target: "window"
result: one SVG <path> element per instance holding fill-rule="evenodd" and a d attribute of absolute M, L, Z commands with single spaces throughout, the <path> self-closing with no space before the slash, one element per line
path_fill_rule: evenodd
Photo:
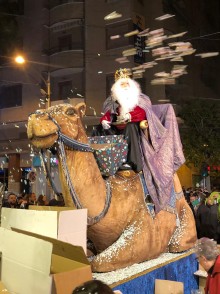
<path fill-rule="evenodd" d="M 23 15 L 24 13 L 24 0 L 10 0 L 8 1 L 9 7 L 8 5 L 9 11 L 10 13 L 18 15 Z"/>
<path fill-rule="evenodd" d="M 123 35 L 133 30 L 133 24 L 131 20 L 130 21 L 126 21 L 119 23 L 117 23 L 106 26 L 106 48 L 109 49 L 113 49 L 122 47 L 135 44 L 134 43 L 133 38 L 129 37 L 130 38 L 124 38 Z M 112 39 L 110 38 L 113 36 L 115 36 L 119 34 L 120 38 Z"/>
<path fill-rule="evenodd" d="M 21 106 L 22 104 L 22 86 L 21 84 L 17 84 L 15 85 L 2 85 L 0 88 L 0 109 L 14 107 Z"/>
<path fill-rule="evenodd" d="M 72 88 L 72 81 L 66 81 L 62 82 L 59 82 L 58 86 L 59 88 L 59 99 L 68 99 L 66 98 L 70 97 Z"/>
<path fill-rule="evenodd" d="M 77 68 L 73 69 L 69 69 L 69 70 L 65 69 L 65 75 L 61 72 L 55 77 L 51 76 L 51 101 L 55 101 L 63 99 L 64 100 L 70 98 L 70 99 L 75 98 L 79 98 L 84 97 L 85 93 L 84 88 L 85 87 L 84 82 L 84 73 L 83 69 Z M 68 70 L 68 75 L 67 73 Z"/>
<path fill-rule="evenodd" d="M 71 50 L 72 48 L 72 37 L 71 35 L 67 35 L 62 37 L 59 37 L 58 41 L 59 43 L 59 51 Z"/>

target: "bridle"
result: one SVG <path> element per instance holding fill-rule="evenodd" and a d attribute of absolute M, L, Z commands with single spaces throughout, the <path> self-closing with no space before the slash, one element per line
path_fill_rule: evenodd
<path fill-rule="evenodd" d="M 65 177 L 67 185 L 70 191 L 71 196 L 74 204 L 77 209 L 82 209 L 83 207 L 76 192 L 72 182 L 67 164 L 66 157 L 65 146 L 67 146 L 73 150 L 77 150 L 83 152 L 92 152 L 95 150 L 88 144 L 79 142 L 67 136 L 62 133 L 59 125 L 55 119 L 47 112 L 48 118 L 58 127 L 57 133 L 58 137 L 57 142 L 58 146 L 57 151 L 61 160 L 61 164 Z M 111 186 L 109 181 L 105 179 L 106 191 L 106 195 L 105 204 L 103 209 L 100 214 L 94 217 L 87 216 L 87 224 L 90 226 L 95 224 L 99 222 L 106 214 L 110 206 L 111 200 Z M 55 194 L 58 194 L 58 191 L 56 187 L 47 165 L 47 160 L 45 150 L 41 149 L 40 153 L 46 177 L 49 181 L 52 188 Z M 31 114 L 39 114 L 43 113 L 38 111 Z"/>

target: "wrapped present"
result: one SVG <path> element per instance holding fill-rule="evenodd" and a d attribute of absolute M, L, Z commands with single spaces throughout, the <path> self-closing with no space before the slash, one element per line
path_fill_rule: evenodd
<path fill-rule="evenodd" d="M 89 141 L 91 145 L 94 149 L 94 155 L 102 175 L 107 176 L 109 176 L 114 175 L 121 165 L 125 162 L 126 162 L 128 150 L 128 145 L 123 135 L 112 135 L 110 136 L 101 136 L 89 137 Z"/>

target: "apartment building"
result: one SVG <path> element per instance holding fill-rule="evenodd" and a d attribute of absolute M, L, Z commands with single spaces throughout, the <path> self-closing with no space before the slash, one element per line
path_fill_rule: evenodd
<path fill-rule="evenodd" d="M 24 170 L 28 171 L 32 165 L 31 148 L 26 135 L 26 125 L 28 114 L 40 108 L 48 107 L 48 95 L 50 91 L 50 105 L 64 102 L 75 104 L 81 101 L 85 101 L 87 105 L 87 115 L 84 123 L 89 126 L 98 122 L 103 101 L 109 93 L 115 70 L 121 66 L 115 59 L 122 57 L 122 51 L 134 47 L 135 38 L 124 38 L 114 41 L 110 37 L 117 34 L 122 35 L 133 30 L 136 24 L 141 18 L 144 23 L 144 18 L 141 13 L 144 6 L 143 1 L 111 1 L 99 0 L 77 1 L 63 0 L 37 1 L 23 0 L 23 13 L 16 17 L 18 24 L 22 46 L 21 50 L 16 52 L 24 57 L 26 61 L 23 65 L 17 64 L 11 59 L 0 67 L 1 93 L 0 126 L 2 135 L 0 139 L 1 167 L 1 177 L 4 181 L 8 178 L 9 189 L 20 193 L 21 187 L 20 179 L 24 176 Z M 117 11 L 122 17 L 106 21 L 104 17 L 113 11 Z M 134 67 L 139 56 L 131 56 L 125 67 Z M 144 62 L 144 54 L 138 62 Z"/>
<path fill-rule="evenodd" d="M 8 181 L 9 190 L 21 191 L 21 178 L 25 177 L 24 168 L 27 173 L 33 164 L 31 155 L 32 151 L 26 136 L 26 125 L 28 114 L 40 108 L 44 108 L 59 103 L 69 103 L 76 104 L 81 101 L 85 101 L 87 106 L 87 113 L 84 121 L 90 131 L 90 126 L 97 124 L 105 98 L 109 95 L 111 86 L 114 80 L 114 71 L 120 67 L 132 68 L 152 59 L 151 53 L 145 50 L 145 45 L 142 39 L 136 35 L 124 38 L 125 34 L 136 29 L 141 30 L 147 28 L 151 30 L 163 27 L 166 34 L 172 34 L 191 27 L 190 18 L 201 19 L 199 11 L 194 9 L 197 1 L 174 1 L 160 0 L 156 1 L 132 0 L 34 0 L 10 0 L 20 4 L 20 11 L 16 18 L 18 25 L 21 48 L 15 53 L 23 55 L 26 61 L 23 65 L 15 64 L 13 59 L 9 59 L 0 66 L 0 149 L 1 163 L 0 181 Z M 201 66 L 198 61 L 193 61 L 189 58 L 188 62 L 194 65 L 188 80 L 184 78 L 174 86 L 166 85 L 152 86 L 151 81 L 155 72 L 170 70 L 170 66 L 162 61 L 158 63 L 157 68 L 150 69 L 142 75 L 137 77 L 142 87 L 143 91 L 151 97 L 153 103 L 158 103 L 162 100 L 185 93 L 190 96 L 195 94 L 195 85 L 199 89 L 199 93 L 212 91 L 209 87 L 195 77 Z M 123 64 L 119 61 L 125 51 L 135 47 L 138 52 L 134 55 L 127 56 L 127 62 Z M 158 22 L 155 18 L 165 13 L 175 13 L 177 17 L 163 22 Z M 199 33 L 195 25 L 190 34 Z M 115 13 L 116 17 L 106 17 L 113 13 Z"/>

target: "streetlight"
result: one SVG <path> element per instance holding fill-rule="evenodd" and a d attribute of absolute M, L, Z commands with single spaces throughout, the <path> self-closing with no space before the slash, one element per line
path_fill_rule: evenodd
<path fill-rule="evenodd" d="M 15 62 L 19 64 L 24 64 L 26 60 L 25 60 L 23 56 L 19 55 L 15 57 Z"/>
<path fill-rule="evenodd" d="M 47 97 L 47 107 L 48 109 L 51 105 L 51 84 L 50 77 L 50 73 L 48 70 L 47 74 L 47 78 L 46 81 L 42 75 L 41 77 L 45 83 L 47 88 L 47 92 L 45 93 Z M 15 57 L 14 60 L 17 64 L 22 65 L 26 63 L 26 59 L 21 55 L 19 55 Z M 38 62 L 31 61 L 27 61 L 30 63 L 36 63 Z"/>
<path fill-rule="evenodd" d="M 46 92 L 42 89 L 41 88 L 41 93 L 43 93 L 46 97 L 47 104 L 47 108 L 49 108 L 51 105 L 51 82 L 50 73 L 48 70 L 47 74 L 47 78 L 45 79 L 41 74 L 41 77 L 44 82 L 46 86 Z M 26 63 L 36 64 L 40 64 L 45 65 L 45 64 L 38 62 L 26 60 L 22 55 L 16 55 L 14 59 L 15 63 L 22 65 Z M 51 164 L 50 159 L 51 161 L 51 156 L 50 151 L 47 151 L 47 162 L 45 165 L 45 166 L 47 169 L 47 173 L 50 174 L 51 170 Z M 47 186 L 48 190 L 47 192 L 49 195 L 48 194 L 49 198 L 51 193 L 50 185 Z M 31 154 L 33 157 L 33 152 Z M 30 150 L 33 151 L 33 149 Z"/>

